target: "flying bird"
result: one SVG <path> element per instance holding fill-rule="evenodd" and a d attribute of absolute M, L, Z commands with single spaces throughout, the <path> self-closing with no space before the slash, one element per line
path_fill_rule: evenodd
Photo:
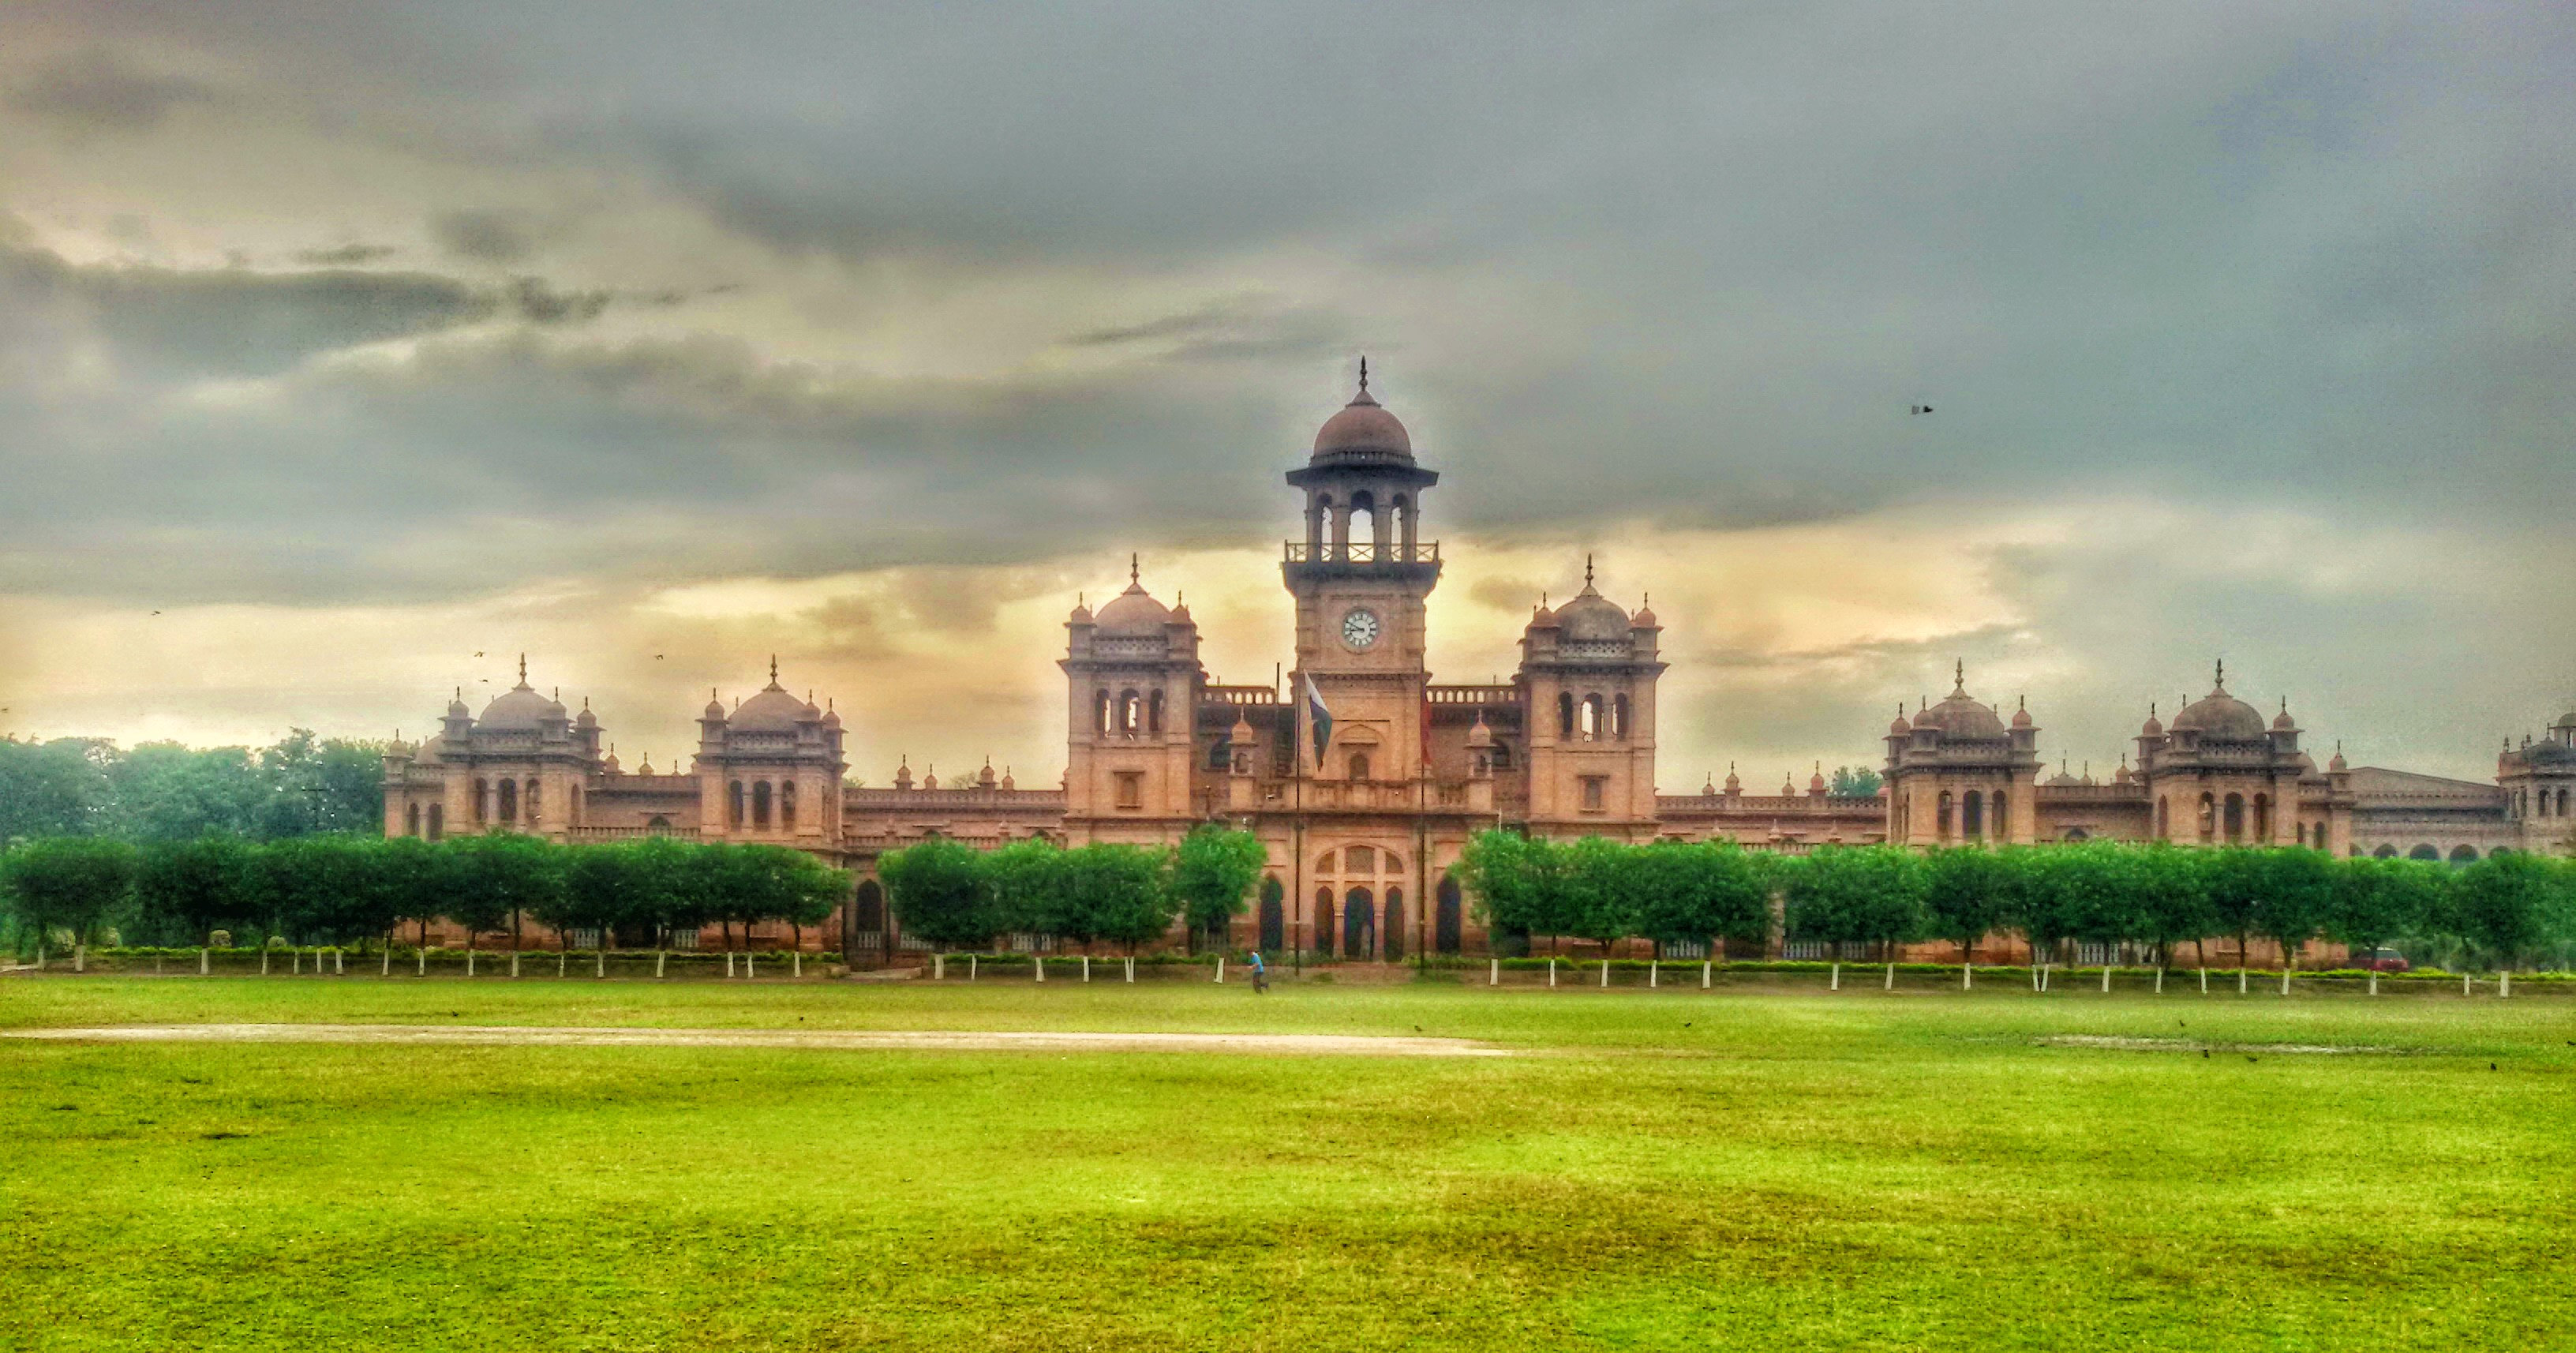
<path fill-rule="evenodd" d="M 1934 411 L 1933 407 L 1927 404 L 1909 405 L 1909 414 L 1916 415 L 1928 414 Z"/>
<path fill-rule="evenodd" d="M 473 654 L 474 657 L 479 658 L 484 657 L 485 653 L 482 651 L 478 651 Z"/>

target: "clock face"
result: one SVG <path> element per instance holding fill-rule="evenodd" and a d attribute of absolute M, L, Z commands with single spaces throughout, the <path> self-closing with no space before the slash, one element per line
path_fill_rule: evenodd
<path fill-rule="evenodd" d="M 1362 608 L 1349 611 L 1342 622 L 1342 637 L 1347 645 L 1356 650 L 1370 649 L 1380 637 L 1381 627 L 1378 617 L 1369 610 Z"/>

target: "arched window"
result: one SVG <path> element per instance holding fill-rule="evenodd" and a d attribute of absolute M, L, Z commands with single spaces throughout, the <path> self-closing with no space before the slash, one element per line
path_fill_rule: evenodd
<path fill-rule="evenodd" d="M 794 782 L 781 782 L 779 789 L 779 817 L 782 830 L 793 831 L 796 825 L 797 813 L 797 791 Z"/>
<path fill-rule="evenodd" d="M 2429 844 L 2420 844 L 2409 852 L 2409 857 L 2414 859 L 2438 862 L 2441 858 L 2441 854 L 2437 847 Z"/>
<path fill-rule="evenodd" d="M 416 837 L 421 833 L 421 809 L 419 804 L 411 804 L 406 808 L 405 819 L 405 835 Z"/>
<path fill-rule="evenodd" d="M 1309 515 L 1309 527 L 1308 540 L 1311 555 L 1320 558 L 1322 554 L 1321 547 L 1327 537 L 1327 526 L 1333 519 L 1334 500 L 1330 493 L 1316 494 Z"/>
<path fill-rule="evenodd" d="M 2373 853 L 2373 858 L 2395 858 L 2398 850 L 2392 845 L 2382 844 Z"/>
<path fill-rule="evenodd" d="M 1142 698 L 1133 688 L 1121 692 L 1119 699 L 1119 731 L 1129 735 L 1139 732 L 1142 726 L 1143 712 Z"/>
<path fill-rule="evenodd" d="M 1154 733 L 1163 732 L 1164 722 L 1164 692 L 1159 688 L 1151 692 L 1148 703 L 1147 731 Z"/>
<path fill-rule="evenodd" d="M 1104 687 L 1096 691 L 1095 702 L 1095 720 L 1097 731 L 1106 733 L 1115 732 L 1115 717 L 1112 697 Z"/>
<path fill-rule="evenodd" d="M 2450 854 L 2449 861 L 2454 864 L 2465 864 L 2475 862 L 2478 858 L 2478 852 L 2472 847 L 2465 845 L 2457 846 Z"/>
<path fill-rule="evenodd" d="M 667 816 L 657 814 L 651 817 L 645 825 L 648 833 L 662 833 L 670 830 L 671 824 Z"/>
<path fill-rule="evenodd" d="M 1458 954 L 1462 947 L 1462 897 L 1460 888 L 1454 879 L 1443 878 L 1438 887 L 1434 939 L 1435 951 L 1445 955 Z"/>
<path fill-rule="evenodd" d="M 1578 732 L 1580 740 L 1588 742 L 1599 740 L 1602 735 L 1603 711 L 1602 698 L 1597 692 L 1585 695 L 1578 708 Z"/>
<path fill-rule="evenodd" d="M 1374 952 L 1375 900 L 1370 889 L 1355 886 L 1346 892 L 1342 936 L 1344 957 L 1355 959 L 1372 957 Z"/>
<path fill-rule="evenodd" d="M 2224 835 L 2231 844 L 2242 840 L 2246 823 L 2246 804 L 2242 795 L 2231 793 L 2226 798 L 2224 805 Z"/>
<path fill-rule="evenodd" d="M 773 791 L 771 782 L 765 780 L 753 783 L 751 792 L 752 812 L 752 824 L 755 830 L 767 830 L 771 823 L 773 799 Z"/>
<path fill-rule="evenodd" d="M 1571 693 L 1560 693 L 1558 697 L 1558 721 L 1560 738 L 1572 738 L 1575 734 L 1576 726 L 1575 699 Z"/>
<path fill-rule="evenodd" d="M 498 804 L 498 820 L 505 825 L 515 825 L 518 819 L 518 790 L 516 781 L 506 778 L 499 781 Z"/>
<path fill-rule="evenodd" d="M 1314 915 L 1311 922 L 1313 947 L 1327 952 L 1334 946 L 1336 931 L 1336 912 L 1330 887 L 1318 887 L 1314 900 Z"/>
<path fill-rule="evenodd" d="M 1354 751 L 1349 758 L 1348 778 L 1355 781 L 1365 781 L 1370 779 L 1370 761 L 1367 753 Z"/>
<path fill-rule="evenodd" d="M 1398 538 L 1405 555 L 1409 560 L 1417 538 L 1415 507 L 1407 495 L 1399 494 L 1393 499 L 1393 510 L 1397 520 Z"/>
<path fill-rule="evenodd" d="M 871 878 L 859 883 L 855 892 L 853 910 L 853 930 L 865 934 L 882 934 L 885 924 L 884 890 L 878 880 Z"/>
<path fill-rule="evenodd" d="M 1377 871 L 1377 858 L 1374 848 L 1363 845 L 1350 847 L 1343 854 L 1343 868 L 1346 873 L 1357 874 L 1371 874 Z"/>
<path fill-rule="evenodd" d="M 2268 794 L 2257 793 L 2253 800 L 2253 837 L 2257 842 L 2269 843 L 2272 838 L 2271 803 Z"/>
<path fill-rule="evenodd" d="M 1382 546 L 1385 542 L 1385 524 L 1372 494 L 1365 490 L 1353 494 L 1350 505 L 1350 512 L 1354 535 L 1361 534 L 1361 518 L 1365 517 L 1365 539 L 1371 546 Z"/>
<path fill-rule="evenodd" d="M 1614 695 L 1611 706 L 1611 734 L 1614 739 L 1624 740 L 1630 736 L 1630 705 L 1629 698 L 1625 693 Z"/>
<path fill-rule="evenodd" d="M 532 826 L 538 824 L 542 818 L 542 783 L 535 779 L 531 779 L 526 782 L 525 791 L 525 814 L 528 824 Z"/>
<path fill-rule="evenodd" d="M 1961 802 L 1961 834 L 1963 839 L 1973 841 L 1982 839 L 1985 827 L 1983 798 L 1980 791 L 1970 790 L 1965 793 Z"/>
<path fill-rule="evenodd" d="M 2198 809 L 2198 833 L 2201 840 L 2207 841 L 2213 838 L 2216 832 L 2216 800 L 2211 792 L 2204 792 L 2200 795 Z"/>
<path fill-rule="evenodd" d="M 2171 835 L 2170 822 L 2170 798 L 2160 796 L 2156 804 L 2155 823 L 2155 837 L 2160 840 L 2169 840 Z"/>
<path fill-rule="evenodd" d="M 1990 831 L 1997 838 L 2007 841 L 2011 841 L 2011 825 L 2007 810 L 2007 797 L 2005 791 L 1995 791 L 1991 796 L 1989 807 Z"/>
<path fill-rule="evenodd" d="M 490 819 L 492 808 L 490 789 L 487 780 L 477 778 L 473 783 L 473 797 L 472 820 L 478 826 L 485 824 Z"/>
<path fill-rule="evenodd" d="M 1939 840 L 1946 841 L 1951 838 L 1953 823 L 1953 797 L 1950 791 L 1944 790 L 1939 793 L 1937 802 L 1936 835 Z"/>
<path fill-rule="evenodd" d="M 1391 887 L 1386 890 L 1380 955 L 1384 961 L 1392 962 L 1400 960 L 1405 953 L 1404 936 L 1404 900 L 1401 888 Z"/>
<path fill-rule="evenodd" d="M 2569 789 L 2562 787 L 2557 792 L 2557 816 L 2564 817 L 2569 814 L 2570 794 Z"/>
<path fill-rule="evenodd" d="M 1283 902 L 1284 888 L 1276 876 L 1264 879 L 1260 892 L 1259 921 L 1259 942 L 1263 949 L 1274 953 L 1284 945 L 1285 925 Z"/>
<path fill-rule="evenodd" d="M 746 802 L 743 782 L 735 780 L 729 783 L 727 821 L 730 826 L 737 827 L 744 825 Z"/>
<path fill-rule="evenodd" d="M 433 841 L 443 840 L 444 830 L 443 804 L 433 803 L 428 807 L 427 826 L 427 839 Z"/>

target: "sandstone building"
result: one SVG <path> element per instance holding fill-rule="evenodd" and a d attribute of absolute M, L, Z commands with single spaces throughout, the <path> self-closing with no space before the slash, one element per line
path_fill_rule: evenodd
<path fill-rule="evenodd" d="M 882 852 L 935 834 L 989 847 L 1015 838 L 1167 844 L 1212 819 L 1256 832 L 1269 849 L 1269 873 L 1236 941 L 1386 959 L 1482 944 L 1448 868 L 1472 834 L 1498 825 L 1561 838 L 1734 840 L 1756 848 L 1799 852 L 1823 843 L 1996 844 L 2096 839 L 2252 844 L 2453 859 L 2562 845 L 2575 828 L 2576 712 L 2504 756 L 2491 786 L 2313 760 L 2286 705 L 2272 718 L 2228 693 L 2222 667 L 2209 693 L 2161 721 L 2151 707 L 2127 762 L 2107 781 L 2043 771 L 2038 726 L 2027 707 L 2006 714 L 1972 695 L 1962 666 L 1949 696 L 1889 725 L 1883 786 L 1875 796 L 1834 796 L 1821 775 L 1748 796 L 1735 772 L 1693 794 L 1659 793 L 1656 756 L 1662 625 L 1643 600 L 1633 611 L 1601 591 L 1589 561 L 1579 595 L 1532 611 L 1510 680 L 1473 685 L 1436 682 L 1425 619 L 1443 570 L 1440 545 L 1423 530 L 1439 472 L 1420 461 L 1405 425 L 1369 393 L 1364 365 L 1358 395 L 1321 425 L 1306 460 L 1284 475 L 1299 504 L 1302 533 L 1282 546 L 1281 579 L 1293 602 L 1292 660 L 1276 686 L 1212 683 L 1189 609 L 1156 600 L 1131 562 L 1129 587 L 1094 611 L 1078 603 L 1065 620 L 1066 762 L 1059 786 L 1024 790 L 988 765 L 961 783 L 898 767 L 889 789 L 849 785 L 840 716 L 784 688 L 773 659 L 767 685 L 730 708 L 712 691 L 688 767 L 622 769 L 586 703 L 578 712 L 521 681 L 474 715 L 458 695 L 433 736 L 385 757 L 386 832 L 423 836 L 510 829 L 581 842 L 651 834 L 793 845 L 856 871 L 862 883 L 831 944 L 880 953 L 898 941 L 871 873 Z"/>

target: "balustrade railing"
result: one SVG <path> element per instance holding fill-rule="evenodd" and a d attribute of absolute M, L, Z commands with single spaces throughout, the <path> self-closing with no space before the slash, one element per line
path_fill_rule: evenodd
<path fill-rule="evenodd" d="M 1429 564 L 1439 562 L 1439 542 L 1381 542 L 1368 541 L 1307 543 L 1291 541 L 1285 543 L 1285 561 L 1289 563 L 1376 563 Z"/>

